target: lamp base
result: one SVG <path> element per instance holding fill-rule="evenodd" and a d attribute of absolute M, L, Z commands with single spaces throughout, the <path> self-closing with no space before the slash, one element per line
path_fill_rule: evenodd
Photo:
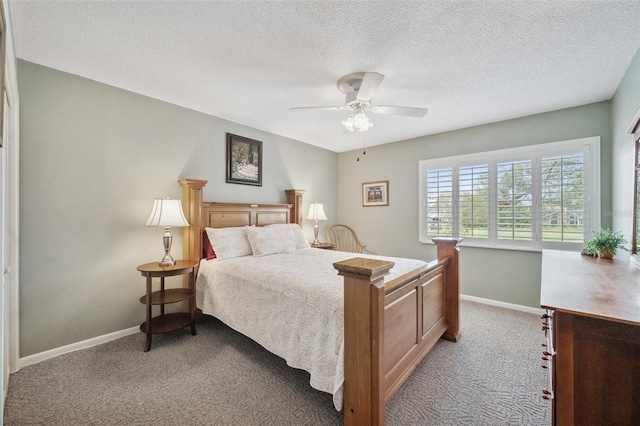
<path fill-rule="evenodd" d="M 172 236 L 170 227 L 165 227 L 165 232 L 163 235 L 163 242 L 164 246 L 165 254 L 161 261 L 159 263 L 160 266 L 175 266 L 175 261 L 170 254 L 172 243 Z"/>
<path fill-rule="evenodd" d="M 314 226 L 314 240 L 312 244 L 313 245 L 319 245 L 320 243 L 318 239 L 319 227 L 316 220 L 316 224 Z"/>
<path fill-rule="evenodd" d="M 175 260 L 169 255 L 165 255 L 159 263 L 160 266 L 174 266 L 175 264 Z"/>

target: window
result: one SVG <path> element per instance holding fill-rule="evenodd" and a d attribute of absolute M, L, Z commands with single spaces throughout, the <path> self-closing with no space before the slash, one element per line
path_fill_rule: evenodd
<path fill-rule="evenodd" d="M 507 248 L 518 247 L 534 249 L 553 248 L 569 250 L 582 248 L 584 241 L 590 238 L 592 230 L 600 227 L 599 137 L 588 138 L 468 155 L 420 161 L 420 242 L 430 242 L 433 237 L 444 236 L 457 238 L 462 237 L 470 245 Z"/>

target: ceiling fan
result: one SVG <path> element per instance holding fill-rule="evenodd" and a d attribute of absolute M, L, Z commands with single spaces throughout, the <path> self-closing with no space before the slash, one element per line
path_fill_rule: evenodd
<path fill-rule="evenodd" d="M 371 102 L 373 95 L 384 79 L 384 75 L 374 72 L 355 72 L 342 77 L 337 81 L 337 86 L 340 91 L 345 94 L 345 106 L 295 107 L 289 109 L 289 111 L 337 110 L 341 111 L 345 110 L 354 112 L 346 120 L 341 122 L 349 132 L 356 130 L 363 132 L 369 129 L 373 125 L 365 114 L 366 110 L 374 113 L 389 114 L 416 117 L 420 118 L 426 115 L 428 110 L 424 108 L 394 106 L 382 105 L 372 105 Z"/>

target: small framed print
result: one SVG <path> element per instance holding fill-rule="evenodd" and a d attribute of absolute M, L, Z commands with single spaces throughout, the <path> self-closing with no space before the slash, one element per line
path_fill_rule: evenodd
<path fill-rule="evenodd" d="M 227 133 L 226 172 L 226 183 L 233 183 L 260 186 L 262 185 L 262 142 L 240 136 Z"/>
<path fill-rule="evenodd" d="M 389 206 L 389 181 L 379 181 L 377 182 L 367 182 L 362 184 L 363 207 L 380 206 Z"/>

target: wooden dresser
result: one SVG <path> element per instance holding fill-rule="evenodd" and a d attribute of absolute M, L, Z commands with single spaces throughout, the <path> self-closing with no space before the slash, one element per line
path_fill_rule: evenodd
<path fill-rule="evenodd" d="M 543 397 L 552 401 L 553 425 L 637 425 L 640 420 L 640 268 L 626 259 L 599 259 L 572 252 L 544 250 L 542 258 L 541 306 L 547 310 L 543 318 L 543 329 L 547 337 L 542 357 L 550 379 L 549 387 L 543 391 Z"/>

